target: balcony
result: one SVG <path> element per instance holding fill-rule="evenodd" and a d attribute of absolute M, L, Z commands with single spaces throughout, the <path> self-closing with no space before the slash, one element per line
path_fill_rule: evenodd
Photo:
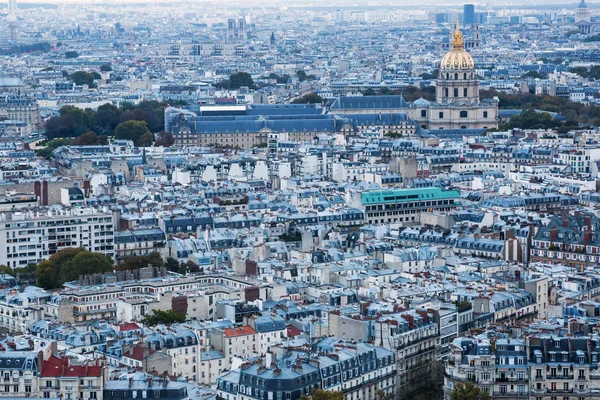
<path fill-rule="evenodd" d="M 547 393 L 552 394 L 574 393 L 574 389 L 560 389 L 556 388 L 558 389 L 549 389 L 548 388 Z"/>
<path fill-rule="evenodd" d="M 547 380 L 573 380 L 575 376 L 571 375 L 566 376 L 562 375 L 549 375 L 548 377 L 547 375 Z"/>
<path fill-rule="evenodd" d="M 502 398 L 506 397 L 509 398 L 513 398 L 520 397 L 527 398 L 529 397 L 527 393 L 523 392 L 520 393 L 516 392 L 493 392 L 492 394 L 492 398 Z"/>
<path fill-rule="evenodd" d="M 538 389 L 539 388 L 532 387 L 530 390 L 531 393 L 534 394 L 544 394 L 546 391 L 545 387 L 544 389 L 543 387 Z"/>

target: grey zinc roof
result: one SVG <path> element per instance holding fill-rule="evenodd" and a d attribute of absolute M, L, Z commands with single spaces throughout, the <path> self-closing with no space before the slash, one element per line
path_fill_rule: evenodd
<path fill-rule="evenodd" d="M 389 109 L 410 108 L 403 96 L 399 95 L 397 96 L 342 96 L 337 99 L 332 106 L 332 110 L 368 109 L 378 110 L 379 109 Z"/>

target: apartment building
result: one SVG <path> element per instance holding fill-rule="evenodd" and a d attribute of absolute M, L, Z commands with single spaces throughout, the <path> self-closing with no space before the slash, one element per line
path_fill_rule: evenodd
<path fill-rule="evenodd" d="M 149 349 L 156 351 L 160 351 L 169 355 L 172 361 L 172 374 L 183 377 L 189 381 L 197 381 L 198 371 L 197 367 L 199 355 L 198 338 L 196 334 L 193 330 L 181 325 L 178 325 L 160 330 L 158 329 L 153 333 L 146 336 L 145 341 Z"/>
<path fill-rule="evenodd" d="M 170 294 L 177 290 L 187 290 L 197 288 L 201 285 L 193 278 L 150 278 L 152 279 L 130 280 L 108 284 L 101 286 L 89 286 L 81 287 L 77 285 L 72 285 L 60 294 L 72 301 L 73 309 L 73 317 L 76 322 L 108 318 L 117 318 L 117 310 L 122 311 L 124 315 L 118 315 L 121 319 L 125 314 L 141 316 L 146 314 L 153 308 L 164 309 L 164 294 Z M 135 310 L 121 303 L 123 299 L 140 299 L 148 304 L 139 303 Z M 155 305 L 150 304 L 153 297 L 161 304 Z"/>
<path fill-rule="evenodd" d="M 598 233 L 600 226 L 600 220 L 594 214 L 577 214 L 551 218 L 547 225 L 538 229 L 533 238 L 530 252 L 531 262 L 539 262 L 564 265 L 583 271 L 586 267 L 597 265 L 600 260 L 600 241 Z"/>
<path fill-rule="evenodd" d="M 219 329 L 214 329 L 211 333 L 211 345 L 217 350 L 222 352 L 227 359 L 229 364 L 233 362 L 233 357 L 238 357 L 245 359 L 254 356 L 259 355 L 260 345 L 259 337 L 255 329 L 249 326 L 240 326 L 231 328 Z"/>
<path fill-rule="evenodd" d="M 103 390 L 105 379 L 106 367 L 101 365 L 97 362 L 78 362 L 69 358 L 62 358 L 52 355 L 49 359 L 45 361 L 38 378 L 39 386 L 44 398 L 55 397 L 60 397 L 66 400 L 103 400 Z"/>
<path fill-rule="evenodd" d="M 422 383 L 430 373 L 434 363 L 438 359 L 440 348 L 440 341 L 439 326 L 434 319 L 434 315 L 425 311 L 407 310 L 399 313 L 384 315 L 375 321 L 375 329 L 374 344 L 378 345 L 395 352 L 397 379 L 398 389 L 409 383 L 414 384 Z"/>
<path fill-rule="evenodd" d="M 272 346 L 283 342 L 287 337 L 287 327 L 285 322 L 281 316 L 274 313 L 270 315 L 254 316 L 248 319 L 247 324 L 257 332 L 258 338 L 258 350 L 259 354 L 265 354 Z"/>
<path fill-rule="evenodd" d="M 147 255 L 153 252 L 157 252 L 162 253 L 166 242 L 166 238 L 165 234 L 161 229 L 154 227 L 138 227 L 119 232 L 115 232 L 115 259 L 117 263 L 122 261 L 129 257 Z"/>
<path fill-rule="evenodd" d="M 484 334 L 476 337 L 454 339 L 445 370 L 444 392 L 448 400 L 455 384 L 462 381 L 472 381 L 494 398 L 503 398 L 535 400 L 573 400 L 599 398 L 600 389 L 596 383 L 600 376 L 597 366 L 600 349 L 600 340 L 599 336 L 581 337 L 568 337 L 544 335 L 529 336 L 523 339 L 504 337 L 488 337 Z"/>
<path fill-rule="evenodd" d="M 44 362 L 51 354 L 51 344 L 48 342 L 42 342 L 38 340 L 22 338 L 18 340 L 0 341 L 0 398 L 4 399 L 30 397 L 41 397 L 38 388 L 38 381 L 37 376 Z"/>
<path fill-rule="evenodd" d="M 0 328 L 3 328 L 12 333 L 25 333 L 34 322 L 44 318 L 46 305 L 52 299 L 52 294 L 36 287 L 27 286 L 22 293 L 17 290 L 10 290 L 6 291 L 0 295 Z"/>
<path fill-rule="evenodd" d="M 0 253 L 0 264 L 14 268 L 23 267 L 31 263 L 35 264 L 51 256 L 62 249 L 74 247 L 84 247 L 91 252 L 98 252 L 114 258 L 114 227 L 111 215 L 91 208 L 79 208 L 75 209 L 61 209 L 57 211 L 51 209 L 35 211 L 0 214 L 0 248 L 7 250 Z"/>
<path fill-rule="evenodd" d="M 289 349 L 282 347 L 276 347 L 258 362 L 242 364 L 241 369 L 226 373 L 217 380 L 217 395 L 222 398 L 232 397 L 251 398 L 263 400 L 274 399 L 298 400 L 304 395 L 309 395 L 312 389 L 321 388 L 330 391 L 343 391 L 345 400 L 369 399 L 376 400 L 381 392 L 393 396 L 395 392 L 395 357 L 391 351 L 365 343 L 347 344 L 334 338 L 325 339 L 317 345 L 318 353 L 312 355 L 310 349 Z"/>

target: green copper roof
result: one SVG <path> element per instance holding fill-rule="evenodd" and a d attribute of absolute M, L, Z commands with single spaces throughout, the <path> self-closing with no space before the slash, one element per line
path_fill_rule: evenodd
<path fill-rule="evenodd" d="M 442 190 L 436 186 L 431 188 L 387 190 L 364 192 L 361 196 L 362 205 L 378 204 L 395 203 L 418 201 L 435 200 L 456 199 L 460 198 L 460 192 L 456 190 Z"/>

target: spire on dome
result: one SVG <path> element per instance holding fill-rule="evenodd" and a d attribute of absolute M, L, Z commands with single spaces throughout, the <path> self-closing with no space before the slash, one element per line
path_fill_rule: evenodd
<path fill-rule="evenodd" d="M 457 16 L 456 27 L 454 34 L 453 32 L 452 43 L 452 48 L 455 50 L 461 50 L 464 48 L 463 43 L 463 38 L 462 33 L 460 30 L 459 20 Z"/>

